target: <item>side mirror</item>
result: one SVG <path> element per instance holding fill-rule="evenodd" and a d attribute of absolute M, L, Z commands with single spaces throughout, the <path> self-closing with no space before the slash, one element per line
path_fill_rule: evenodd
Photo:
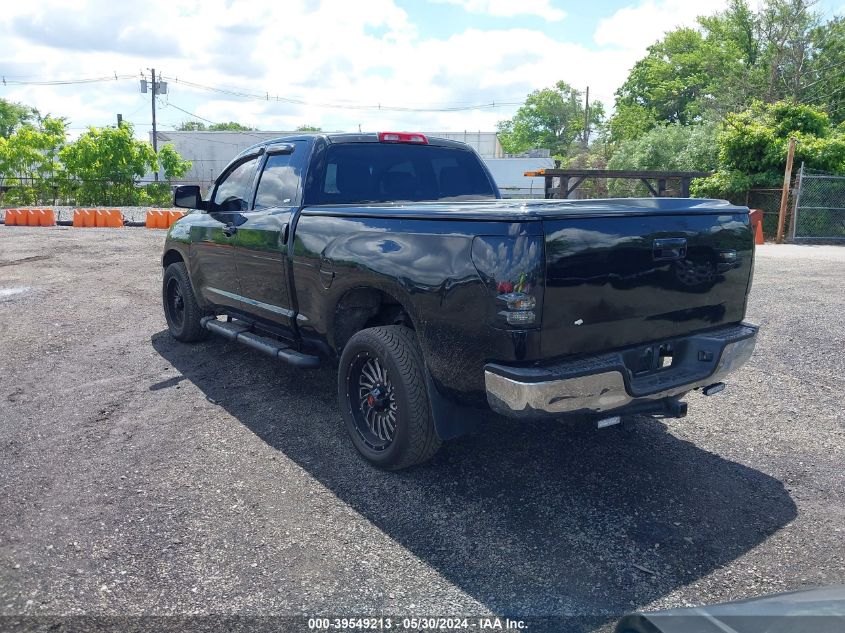
<path fill-rule="evenodd" d="M 201 199 L 200 187 L 195 185 L 182 185 L 176 187 L 174 193 L 174 207 L 193 209 L 205 209 L 205 202 Z"/>

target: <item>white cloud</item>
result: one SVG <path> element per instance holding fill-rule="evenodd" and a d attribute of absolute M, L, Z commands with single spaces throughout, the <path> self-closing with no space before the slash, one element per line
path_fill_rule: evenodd
<path fill-rule="evenodd" d="M 434 0 L 437 2 L 458 5 L 468 12 L 472 13 L 485 14 L 498 17 L 513 17 L 521 15 L 534 15 L 550 21 L 560 21 L 566 17 L 566 12 L 552 6 L 549 0 L 535 0 L 526 3 L 513 0 Z"/>
<path fill-rule="evenodd" d="M 680 26 L 696 26 L 696 16 L 711 14 L 726 8 L 728 0 L 697 0 L 693 2 L 689 0 L 648 0 L 620 9 L 611 16 L 600 21 L 594 35 L 595 42 L 601 46 L 618 47 L 634 51 L 643 51 L 669 31 Z"/>
<path fill-rule="evenodd" d="M 421 32 L 395 0 L 371 0 L 363 12 L 359 4 L 342 0 L 235 3 L 225 0 L 152 0 L 137 6 L 105 0 L 35 0 L 10 4 L 0 19 L 0 32 L 5 50 L 0 70 L 7 78 L 75 78 L 146 72 L 152 66 L 169 78 L 169 94 L 162 99 L 211 121 L 234 120 L 264 129 L 290 129 L 303 124 L 319 125 L 326 129 L 395 129 L 455 131 L 489 130 L 516 110 L 517 105 L 470 111 L 413 112 L 379 109 L 379 105 L 427 108 L 465 104 L 521 102 L 529 91 L 550 86 L 560 78 L 581 89 L 589 85 L 592 97 L 612 106 L 613 94 L 646 46 L 665 31 L 723 3 L 700 0 L 693 11 L 679 0 L 651 0 L 621 11 L 603 21 L 595 36 L 598 47 L 565 41 L 528 28 L 470 29 L 443 39 Z M 136 80 L 69 86 L 0 86 L 0 97 L 35 105 L 42 111 L 70 118 L 72 127 L 112 124 L 118 111 L 144 135 L 150 127 L 150 94 L 140 94 Z M 188 87 L 183 81 L 266 95 L 264 100 L 252 100 Z M 163 130 L 190 118 L 175 107 L 160 107 L 158 121 Z M 494 11 L 527 11 L 514 2 L 472 0 L 466 5 Z M 544 2 L 534 2 L 529 10 L 548 10 Z M 308 102 L 299 104 L 276 101 L 275 96 Z M 149 48 L 137 45 L 149 36 Z"/>

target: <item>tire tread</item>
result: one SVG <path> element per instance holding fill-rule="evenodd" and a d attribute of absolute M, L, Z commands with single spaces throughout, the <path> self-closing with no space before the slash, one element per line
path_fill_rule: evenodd
<path fill-rule="evenodd" d="M 396 461 L 385 466 L 392 470 L 400 470 L 427 461 L 438 451 L 442 443 L 436 431 L 432 417 L 426 384 L 424 361 L 413 330 L 401 325 L 368 328 L 356 333 L 349 343 L 365 343 L 377 349 L 382 348 L 390 355 L 398 368 L 400 374 L 397 378 L 402 382 L 408 401 L 408 419 L 409 423 L 407 445 Z M 341 375 L 340 380 L 346 379 Z"/>
<path fill-rule="evenodd" d="M 178 340 L 184 342 L 193 342 L 205 339 L 209 334 L 207 330 L 202 327 L 201 320 L 205 313 L 198 305 L 186 267 L 183 262 L 175 262 L 166 267 L 163 278 L 162 291 L 163 302 L 166 302 L 166 290 L 169 279 L 175 276 L 181 287 L 183 299 L 185 306 L 184 323 L 181 331 L 176 331 L 167 317 L 167 309 L 165 305 L 165 314 L 171 334 Z"/>

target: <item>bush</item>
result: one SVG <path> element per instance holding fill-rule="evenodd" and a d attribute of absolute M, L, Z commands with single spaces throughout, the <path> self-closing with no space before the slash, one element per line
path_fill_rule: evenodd
<path fill-rule="evenodd" d="M 694 182 L 691 190 L 694 195 L 737 198 L 753 187 L 777 187 L 781 185 L 786 162 L 790 136 L 797 139 L 795 164 L 805 163 L 805 167 L 832 172 L 845 171 L 845 130 L 831 126 L 828 116 L 822 111 L 810 106 L 780 102 L 769 105 L 757 103 L 746 111 L 727 115 L 716 136 L 719 169 L 712 177 Z"/>

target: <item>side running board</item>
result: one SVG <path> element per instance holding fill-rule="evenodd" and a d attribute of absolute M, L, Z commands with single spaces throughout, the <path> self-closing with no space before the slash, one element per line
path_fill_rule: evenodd
<path fill-rule="evenodd" d="M 251 331 L 250 325 L 238 321 L 222 322 L 212 316 L 208 316 L 201 319 L 202 326 L 209 331 L 230 340 L 243 344 L 296 367 L 307 368 L 317 367 L 320 363 L 319 357 L 302 353 L 277 340 L 259 335 Z"/>

